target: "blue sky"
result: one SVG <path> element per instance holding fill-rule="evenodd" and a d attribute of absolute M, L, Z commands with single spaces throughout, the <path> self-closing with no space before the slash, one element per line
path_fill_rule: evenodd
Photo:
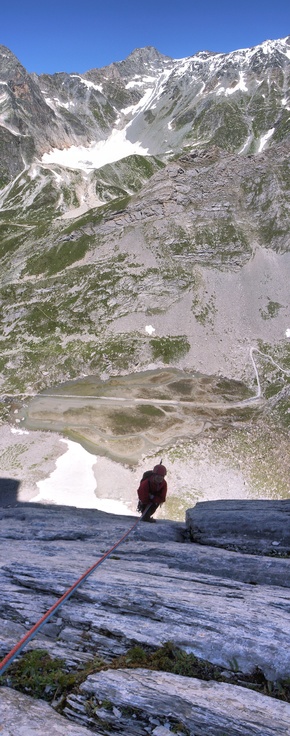
<path fill-rule="evenodd" d="M 29 72 L 46 73 L 77 71 L 81 73 L 92 68 L 105 66 L 114 61 L 124 60 L 134 48 L 153 45 L 162 53 L 175 58 L 192 55 L 201 50 L 228 52 L 237 49 L 256 45 L 267 39 L 281 38 L 290 35 L 290 0 L 245 0 L 238 2 L 231 0 L 154 0 L 122 0 L 69 0 L 5 0 L 1 9 L 0 42 L 14 53 Z"/>

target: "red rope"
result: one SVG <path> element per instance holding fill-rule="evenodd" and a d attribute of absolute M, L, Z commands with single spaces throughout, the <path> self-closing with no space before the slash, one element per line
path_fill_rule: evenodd
<path fill-rule="evenodd" d="M 73 593 L 88 577 L 124 540 L 138 524 L 145 514 L 148 509 L 148 505 L 143 514 L 133 525 L 120 539 L 115 545 L 114 545 L 75 582 L 53 605 L 39 620 L 25 635 L 10 651 L 4 658 L 0 664 L 0 676 L 3 675 L 8 666 L 12 663 L 15 658 L 23 649 L 28 642 L 33 639 L 36 634 L 51 617 Z"/>

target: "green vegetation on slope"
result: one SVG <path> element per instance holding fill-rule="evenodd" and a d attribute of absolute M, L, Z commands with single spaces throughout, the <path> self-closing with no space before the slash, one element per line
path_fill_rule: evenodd
<path fill-rule="evenodd" d="M 166 336 L 158 338 L 152 338 L 150 342 L 152 350 L 153 358 L 155 361 L 160 359 L 166 364 L 173 363 L 177 360 L 185 355 L 190 349 L 190 345 L 186 336 Z"/>
<path fill-rule="evenodd" d="M 290 678 L 285 678 L 276 682 L 269 682 L 258 667 L 252 673 L 240 675 L 238 661 L 229 662 L 229 669 L 226 674 L 223 668 L 197 657 L 192 653 L 187 653 L 178 647 L 172 642 L 166 642 L 162 647 L 156 648 L 136 645 L 129 649 L 126 654 L 113 660 L 109 665 L 97 657 L 88 662 L 83 668 L 77 669 L 67 668 L 64 661 L 59 658 L 53 659 L 45 650 L 37 649 L 27 652 L 16 662 L 12 663 L 9 669 L 9 674 L 0 678 L 3 684 L 7 684 L 8 677 L 10 686 L 30 696 L 51 702 L 56 698 L 61 699 L 59 709 L 64 708 L 66 696 L 72 691 L 77 694 L 79 687 L 87 678 L 90 674 L 110 669 L 132 669 L 141 668 L 156 671 L 167 672 L 184 677 L 190 677 L 205 681 L 213 681 L 230 683 L 251 689 L 285 702 L 290 702 Z M 91 701 L 92 712 L 88 711 L 88 715 L 95 716 L 98 721 L 97 713 L 99 704 Z M 103 708 L 112 711 L 114 703 L 108 700 L 102 703 Z M 178 732 L 187 733 L 179 728 Z"/>

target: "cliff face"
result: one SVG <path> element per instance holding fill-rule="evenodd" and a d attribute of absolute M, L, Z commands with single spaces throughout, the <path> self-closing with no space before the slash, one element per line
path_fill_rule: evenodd
<path fill-rule="evenodd" d="M 236 512 L 244 520 L 233 552 L 231 515 L 235 501 L 215 503 L 199 504 L 189 512 L 188 524 L 160 521 L 153 525 L 140 523 L 123 544 L 77 591 L 27 648 L 32 650 L 45 649 L 53 658 L 61 657 L 70 671 L 93 665 L 83 683 L 61 701 L 61 716 L 50 709 L 51 733 L 78 734 L 92 733 L 167 736 L 172 733 L 260 736 L 289 734 L 290 705 L 247 688 L 246 684 L 255 689 L 258 681 L 266 683 L 264 692 L 275 691 L 277 681 L 284 682 L 289 678 L 289 594 L 290 582 L 288 557 L 290 553 L 289 501 L 273 502 L 239 502 Z M 91 510 L 46 506 L 31 503 L 1 508 L 1 656 L 7 652 L 70 585 L 122 536 L 132 523 L 132 518 L 115 516 Z M 49 706 L 3 687 L 1 691 L 4 734 L 15 736 L 20 722 L 24 733 L 40 734 Z M 149 658 L 161 648 L 172 661 L 177 650 L 183 650 L 183 676 L 166 667 L 149 664 Z M 189 655 L 195 655 L 200 668 L 194 677 L 188 677 Z M 203 511 L 207 516 L 205 538 L 202 525 Z M 8 669 L 3 685 L 11 684 Z M 203 662 L 207 676 L 201 675 Z M 131 669 L 134 658 L 138 668 Z M 277 524 L 278 515 L 283 524 Z"/>

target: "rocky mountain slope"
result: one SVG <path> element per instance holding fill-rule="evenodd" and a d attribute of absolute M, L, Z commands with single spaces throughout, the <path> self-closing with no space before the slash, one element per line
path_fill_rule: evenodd
<path fill-rule="evenodd" d="M 11 664 L 2 681 L 0 710 L 4 736 L 14 736 L 18 733 L 39 735 L 48 716 L 52 734 L 121 734 L 165 736 L 172 734 L 211 734 L 215 736 L 286 736 L 289 732 L 289 624 L 289 557 L 290 549 L 289 505 L 287 501 L 218 502 L 198 505 L 187 513 L 187 524 L 160 521 L 155 525 L 140 523 L 123 544 L 78 590 L 27 647 L 30 660 L 23 657 L 23 674 Z M 131 527 L 133 519 L 90 510 L 32 504 L 19 504 L 1 509 L 1 652 L 3 656 L 78 577 Z M 57 665 L 53 679 L 49 678 L 48 660 L 39 660 L 39 649 L 45 650 Z M 41 700 L 29 700 L 30 693 L 49 700 L 59 715 Z M 7 689 L 7 685 L 18 687 L 23 694 Z M 65 671 L 71 674 L 70 686 L 65 678 Z M 237 528 L 233 532 L 233 515 Z"/>
<path fill-rule="evenodd" d="M 124 61 L 82 74 L 29 75 L 9 50 L 0 46 L 0 310 L 0 370 L 1 412 L 19 424 L 24 399 L 61 381 L 98 374 L 110 397 L 98 421 L 93 379 L 67 384 L 76 402 L 62 407 L 62 387 L 46 409 L 49 421 L 62 421 L 61 429 L 85 421 L 86 439 L 100 433 L 104 448 L 109 444 L 142 453 L 149 437 L 156 449 L 161 443 L 172 480 L 172 519 L 179 503 L 214 490 L 217 478 L 229 497 L 285 497 L 285 501 L 265 501 L 265 515 L 252 499 L 246 521 L 238 504 L 233 509 L 244 537 L 232 536 L 232 507 L 199 504 L 188 516 L 187 523 L 159 521 L 156 527 L 140 523 L 129 542 L 84 586 L 30 647 L 32 659 L 23 659 L 25 675 L 35 673 L 39 646 L 52 656 L 53 674 L 17 693 L 11 674 L 1 687 L 2 735 L 18 736 L 20 716 L 23 735 L 43 734 L 49 718 L 50 734 L 125 733 L 134 736 L 178 734 L 224 736 L 285 736 L 289 731 L 288 587 L 289 523 L 289 287 L 290 95 L 289 91 L 290 37 L 228 54 L 201 53 L 175 61 L 150 48 L 136 50 Z M 31 503 L 1 509 L 1 623 L 3 655 L 72 582 L 127 529 L 131 519 L 93 512 Z M 52 453 L 41 434 L 41 469 L 33 453 L 33 433 L 25 439 L 19 426 L 12 440 L 7 426 L 0 474 L 31 485 L 29 499 L 35 494 L 36 481 L 51 472 Z M 137 409 L 130 406 L 130 373 L 138 374 Z M 122 398 L 126 389 L 127 407 L 109 409 L 109 400 Z M 39 410 L 37 400 L 29 408 L 31 422 Z M 36 692 L 55 706 L 28 698 Z M 86 392 L 94 405 L 78 405 Z M 58 677 L 62 683 L 61 693 L 51 685 Z M 222 463 L 228 464 L 232 474 L 221 474 Z M 110 481 L 116 477 L 106 460 Z"/>
<path fill-rule="evenodd" d="M 253 376 L 248 353 L 250 345 L 270 347 L 288 357 L 287 331 L 290 317 L 288 299 L 289 263 L 288 232 L 290 171 L 289 167 L 290 99 L 289 95 L 290 37 L 228 54 L 201 53 L 178 61 L 160 55 L 154 48 L 136 49 L 126 60 L 82 75 L 61 73 L 50 76 L 29 74 L 7 48 L 0 47 L 1 243 L 1 383 L 3 392 L 28 391 L 85 372 L 117 372 L 165 361 L 193 370 L 238 377 Z M 155 345 L 145 329 L 148 322 L 154 330 Z"/>

